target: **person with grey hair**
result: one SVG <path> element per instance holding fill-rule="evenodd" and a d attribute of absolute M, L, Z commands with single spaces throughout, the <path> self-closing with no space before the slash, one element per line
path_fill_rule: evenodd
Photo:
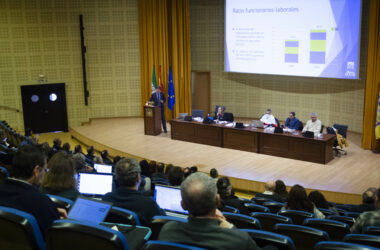
<path fill-rule="evenodd" d="M 314 133 L 314 136 L 316 136 L 321 132 L 322 124 L 320 120 L 318 119 L 317 118 L 317 114 L 313 112 L 311 114 L 311 120 L 307 121 L 307 122 L 302 131 L 303 132 L 310 131 Z"/>
<path fill-rule="evenodd" d="M 358 205 L 353 205 L 350 210 L 350 211 L 363 213 L 363 212 L 376 210 L 375 209 L 375 202 L 377 190 L 376 188 L 370 187 L 372 188 L 368 188 L 362 195 L 362 204 Z"/>
<path fill-rule="evenodd" d="M 217 192 L 217 188 L 212 178 L 203 173 L 198 172 L 192 174 L 184 180 L 181 186 L 181 195 L 182 197 L 181 206 L 189 212 L 188 223 L 179 222 L 175 221 L 166 223 L 161 230 L 158 239 L 164 241 L 180 243 L 197 246 L 207 249 L 259 249 L 253 239 L 245 232 L 237 230 L 233 225 L 228 222 L 223 215 L 217 208 L 220 203 L 220 197 Z"/>
<path fill-rule="evenodd" d="M 375 194 L 375 209 L 377 210 L 372 211 L 368 211 L 360 214 L 360 215 L 356 220 L 354 224 L 351 228 L 351 233 L 365 233 L 363 232 L 365 228 L 365 227 L 370 226 L 380 227 L 380 186 Z"/>
<path fill-rule="evenodd" d="M 154 200 L 147 196 L 144 196 L 141 192 L 137 191 L 141 181 L 140 171 L 141 172 L 139 163 L 136 159 L 128 158 L 124 158 L 117 162 L 115 169 L 115 181 L 118 187 L 115 190 L 104 195 L 102 199 L 105 201 L 112 202 L 114 206 L 124 208 L 135 212 L 138 216 L 142 226 L 149 226 L 151 222 L 153 217 L 157 215 L 165 215 L 165 212 L 162 210 L 160 208 Z"/>
<path fill-rule="evenodd" d="M 268 108 L 265 114 L 261 116 L 260 121 L 267 127 L 277 127 L 278 125 L 276 119 L 272 113 L 271 109 Z"/>

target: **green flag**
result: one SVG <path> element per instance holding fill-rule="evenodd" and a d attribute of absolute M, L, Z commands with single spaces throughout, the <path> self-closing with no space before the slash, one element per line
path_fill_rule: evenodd
<path fill-rule="evenodd" d="M 152 87 L 151 92 L 154 93 L 155 91 L 156 85 L 157 87 L 155 72 L 155 68 L 153 64 L 152 82 Z"/>

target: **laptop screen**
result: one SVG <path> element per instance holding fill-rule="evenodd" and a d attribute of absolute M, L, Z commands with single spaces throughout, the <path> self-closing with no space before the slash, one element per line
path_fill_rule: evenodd
<path fill-rule="evenodd" d="M 111 174 L 112 172 L 112 165 L 95 164 L 94 164 L 94 166 L 95 170 L 99 173 L 106 173 Z"/>
<path fill-rule="evenodd" d="M 106 217 L 112 206 L 112 204 L 108 202 L 98 201 L 86 198 L 80 197 L 79 196 L 73 205 L 68 215 L 68 218 L 71 219 L 80 221 L 84 221 L 98 224 L 102 222 Z"/>
<path fill-rule="evenodd" d="M 179 188 L 171 187 L 167 186 L 155 185 L 154 199 L 160 207 L 161 208 L 170 211 L 184 214 L 188 214 L 188 211 L 184 210 L 181 205 L 181 201 L 182 199 L 181 195 L 181 191 Z"/>
<path fill-rule="evenodd" d="M 81 194 L 94 195 L 103 195 L 107 193 L 112 191 L 113 176 L 110 174 L 88 173 L 85 173 L 83 172 L 78 174 L 78 178 L 77 180 L 78 186 L 78 190 Z"/>

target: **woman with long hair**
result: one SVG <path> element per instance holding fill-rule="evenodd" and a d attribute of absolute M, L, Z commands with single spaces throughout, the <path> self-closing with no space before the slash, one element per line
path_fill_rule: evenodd
<path fill-rule="evenodd" d="M 314 213 L 315 217 L 318 218 L 325 218 L 325 217 L 315 206 L 312 202 L 308 199 L 306 191 L 303 186 L 296 184 L 291 189 L 288 195 L 287 204 L 284 209 L 296 210 L 305 211 L 310 213 Z"/>
<path fill-rule="evenodd" d="M 286 200 L 288 193 L 288 191 L 287 191 L 285 183 L 281 180 L 276 180 L 275 183 L 276 185 L 274 193 L 278 195 L 285 200 Z"/>
<path fill-rule="evenodd" d="M 48 165 L 48 171 L 44 177 L 42 181 L 40 189 L 44 193 L 51 194 L 63 197 L 71 200 L 75 200 L 80 194 L 77 189 L 76 185 L 75 174 L 75 162 L 72 157 L 62 152 L 58 152 L 49 160 Z"/>
<path fill-rule="evenodd" d="M 317 191 L 313 191 L 309 193 L 308 197 L 310 201 L 314 203 L 314 205 L 318 208 L 322 208 L 330 210 L 336 214 L 339 215 L 339 213 L 335 207 L 330 205 L 321 192 Z"/>

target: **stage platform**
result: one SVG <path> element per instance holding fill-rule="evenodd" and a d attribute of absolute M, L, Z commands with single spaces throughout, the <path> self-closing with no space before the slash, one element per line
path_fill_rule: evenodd
<path fill-rule="evenodd" d="M 361 193 L 369 187 L 380 187 L 380 157 L 368 150 L 363 150 L 360 146 L 361 135 L 356 133 L 348 133 L 349 148 L 347 148 L 348 154 L 339 158 L 334 159 L 326 165 L 278 157 L 187 142 L 172 140 L 170 134 L 170 126 L 168 122 L 168 133 L 157 136 L 144 135 L 144 129 L 143 118 L 102 118 L 100 119 L 92 119 L 89 123 L 79 127 L 70 128 L 70 133 L 74 138 L 87 145 L 93 145 L 98 151 L 107 149 L 111 155 L 131 156 L 140 159 L 153 160 L 167 164 L 171 163 L 180 167 L 197 166 L 200 171 L 208 173 L 211 168 L 216 168 L 220 174 L 231 178 L 232 183 L 235 188 L 246 192 L 263 192 L 265 181 L 282 179 L 288 187 L 298 183 L 309 190 L 322 190 L 327 199 L 336 202 L 357 204 L 361 202 Z"/>

